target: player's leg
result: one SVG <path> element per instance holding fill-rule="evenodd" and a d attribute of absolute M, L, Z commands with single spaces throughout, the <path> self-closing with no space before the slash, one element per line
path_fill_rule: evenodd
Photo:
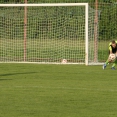
<path fill-rule="evenodd" d="M 108 58 L 104 64 L 103 65 L 103 69 L 105 69 L 108 64 L 109 62 L 110 64 L 111 60 L 109 60 L 109 56 Z"/>
<path fill-rule="evenodd" d="M 115 66 L 117 65 L 117 61 L 116 59 L 111 68 L 113 70 L 115 70 Z"/>
<path fill-rule="evenodd" d="M 109 61 L 109 57 L 105 63 L 107 66 L 111 61 L 110 59 Z"/>
<path fill-rule="evenodd" d="M 102 68 L 105 69 L 107 65 L 109 62 L 109 56 L 108 58 L 105 63 L 104 63 Z M 110 56 L 110 52 L 109 50 L 109 54 Z"/>

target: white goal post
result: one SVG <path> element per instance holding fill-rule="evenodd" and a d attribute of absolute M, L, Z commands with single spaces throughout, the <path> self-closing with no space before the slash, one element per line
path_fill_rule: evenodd
<path fill-rule="evenodd" d="M 89 34 L 91 39 L 92 44 L 94 40 L 92 38 L 93 36 L 92 31 L 94 28 L 94 13 L 95 11 L 90 8 L 89 9 L 88 3 L 47 3 L 45 4 L 0 4 L 0 24 L 1 22 L 0 29 L 0 62 L 14 62 L 21 63 L 19 62 L 28 63 L 52 63 L 61 64 L 63 59 L 67 60 L 67 64 L 84 64 L 88 65 L 91 61 L 92 63 L 92 57 L 89 61 L 90 56 L 89 51 L 91 51 L 89 48 Z M 93 11 L 90 14 L 89 10 Z M 90 20 L 89 15 L 92 15 Z"/>

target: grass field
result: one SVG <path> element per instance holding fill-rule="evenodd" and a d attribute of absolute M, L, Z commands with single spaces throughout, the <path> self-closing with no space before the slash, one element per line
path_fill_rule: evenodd
<path fill-rule="evenodd" d="M 0 117 L 115 117 L 117 114 L 117 72 L 110 69 L 111 66 L 108 66 L 106 70 L 102 70 L 102 66 L 95 66 L 73 65 L 50 65 L 30 64 L 0 64 Z"/>

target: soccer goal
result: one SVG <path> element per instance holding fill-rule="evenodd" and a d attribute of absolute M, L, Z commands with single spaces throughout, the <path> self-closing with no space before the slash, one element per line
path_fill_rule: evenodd
<path fill-rule="evenodd" d="M 97 53 L 95 47 L 96 43 L 94 39 L 94 20 L 95 10 L 89 7 L 87 3 L 58 3 L 54 4 L 0 4 L 0 62 L 21 62 L 28 63 L 26 62 L 35 63 L 53 63 L 60 64 L 58 63 L 77 64 L 85 64 L 87 65 L 91 63 L 95 63 L 98 62 L 98 56 L 95 61 L 95 55 L 97 55 Z"/>

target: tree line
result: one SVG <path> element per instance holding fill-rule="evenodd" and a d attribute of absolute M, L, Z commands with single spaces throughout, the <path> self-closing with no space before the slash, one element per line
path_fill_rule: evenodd
<path fill-rule="evenodd" d="M 99 39 L 102 40 L 108 39 L 109 40 L 113 39 L 117 39 L 117 16 L 116 18 L 117 14 L 117 7 L 116 0 L 98 0 L 99 4 L 98 5 L 99 15 L 98 19 L 99 35 Z M 84 2 L 88 2 L 90 6 L 94 9 L 95 9 L 95 0 L 71 0 L 73 1 L 69 0 L 58 0 L 60 1 L 56 0 L 27 0 L 28 3 L 59 3 L 57 2 L 62 3 L 69 3 L 73 2 L 71 3 Z M 24 0 L 1 0 L 0 3 L 24 3 Z"/>

